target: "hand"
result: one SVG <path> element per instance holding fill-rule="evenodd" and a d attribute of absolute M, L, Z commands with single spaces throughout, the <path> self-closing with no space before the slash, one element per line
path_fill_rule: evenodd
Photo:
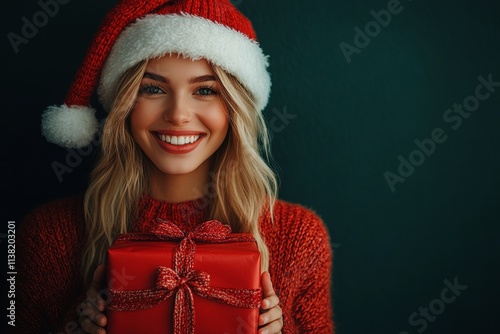
<path fill-rule="evenodd" d="M 107 318 L 103 313 L 105 309 L 106 301 L 97 293 L 105 287 L 105 267 L 102 263 L 96 269 L 94 273 L 92 283 L 86 293 L 87 297 L 81 306 L 79 320 L 80 326 L 84 333 L 105 334 L 106 330 L 102 327 L 106 326 Z"/>
<path fill-rule="evenodd" d="M 282 334 L 281 330 L 283 326 L 282 310 L 279 305 L 279 299 L 276 294 L 273 288 L 269 273 L 268 272 L 264 272 L 261 277 L 262 286 L 263 290 L 263 299 L 261 303 L 261 314 L 259 317 L 259 334 Z"/>

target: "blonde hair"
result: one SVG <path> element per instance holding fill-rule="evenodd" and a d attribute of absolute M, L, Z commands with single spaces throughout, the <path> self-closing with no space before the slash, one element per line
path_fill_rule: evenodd
<path fill-rule="evenodd" d="M 263 158 L 271 159 L 268 133 L 262 114 L 257 108 L 253 98 L 237 79 L 217 66 L 211 65 L 217 79 L 221 85 L 220 94 L 228 110 L 230 126 L 226 139 L 215 155 L 212 170 L 210 174 L 213 192 L 210 197 L 207 210 L 208 218 L 217 219 L 230 225 L 234 232 L 250 233 L 255 237 L 261 255 L 262 271 L 267 270 L 269 265 L 269 253 L 259 229 L 259 217 L 267 210 L 271 217 L 277 196 L 277 180 L 275 174 Z M 84 281 L 87 285 L 91 282 L 94 270 L 97 265 L 104 262 L 107 249 L 119 234 L 130 232 L 136 218 L 136 209 L 140 199 L 149 189 L 151 163 L 133 139 L 129 129 L 128 120 L 136 99 L 138 89 L 148 61 L 144 61 L 126 71 L 116 89 L 114 102 L 103 128 L 100 158 L 91 175 L 91 181 L 85 195 L 84 206 L 87 229 L 86 242 L 82 260 L 82 269 Z"/>

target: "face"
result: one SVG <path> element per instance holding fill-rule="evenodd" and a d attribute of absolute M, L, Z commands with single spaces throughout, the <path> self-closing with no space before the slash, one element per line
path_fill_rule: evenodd
<path fill-rule="evenodd" d="M 206 60 L 200 60 L 194 61 L 173 55 L 168 55 L 161 58 L 150 60 L 147 65 L 139 90 L 136 102 L 130 116 L 130 126 L 132 135 L 134 139 L 160 172 L 170 175 L 189 174 L 210 163 L 212 156 L 222 144 L 227 134 L 229 125 L 227 111 L 220 94 L 220 84 L 215 80 L 215 76 L 210 66 Z"/>

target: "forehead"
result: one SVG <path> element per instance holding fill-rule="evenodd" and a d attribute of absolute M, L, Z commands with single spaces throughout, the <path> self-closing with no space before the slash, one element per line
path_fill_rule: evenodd
<path fill-rule="evenodd" d="M 161 57 L 149 59 L 146 67 L 146 71 L 150 71 L 160 73 L 167 74 L 167 72 L 172 74 L 179 75 L 185 74 L 186 76 L 190 76 L 199 72 L 203 74 L 209 73 L 213 73 L 212 68 L 207 60 L 203 59 L 193 60 L 178 54 L 168 54 Z"/>

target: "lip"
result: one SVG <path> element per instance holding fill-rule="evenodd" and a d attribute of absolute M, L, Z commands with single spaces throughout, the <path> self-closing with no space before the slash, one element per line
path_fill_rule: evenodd
<path fill-rule="evenodd" d="M 205 133 L 200 131 L 196 131 L 182 130 L 184 131 L 178 130 L 160 130 L 156 131 L 153 131 L 153 134 L 158 133 L 163 135 L 176 136 L 191 136 L 198 135 L 203 136 L 206 134 Z"/>
<path fill-rule="evenodd" d="M 176 154 L 186 154 L 192 151 L 199 145 L 206 135 L 205 133 L 193 131 L 185 131 L 163 130 L 158 131 L 150 132 L 160 147 L 165 151 L 169 153 Z M 158 138 L 157 133 L 164 135 L 177 136 L 187 136 L 200 135 L 200 138 L 196 142 L 188 144 L 180 145 L 175 145 L 165 142 Z"/>

